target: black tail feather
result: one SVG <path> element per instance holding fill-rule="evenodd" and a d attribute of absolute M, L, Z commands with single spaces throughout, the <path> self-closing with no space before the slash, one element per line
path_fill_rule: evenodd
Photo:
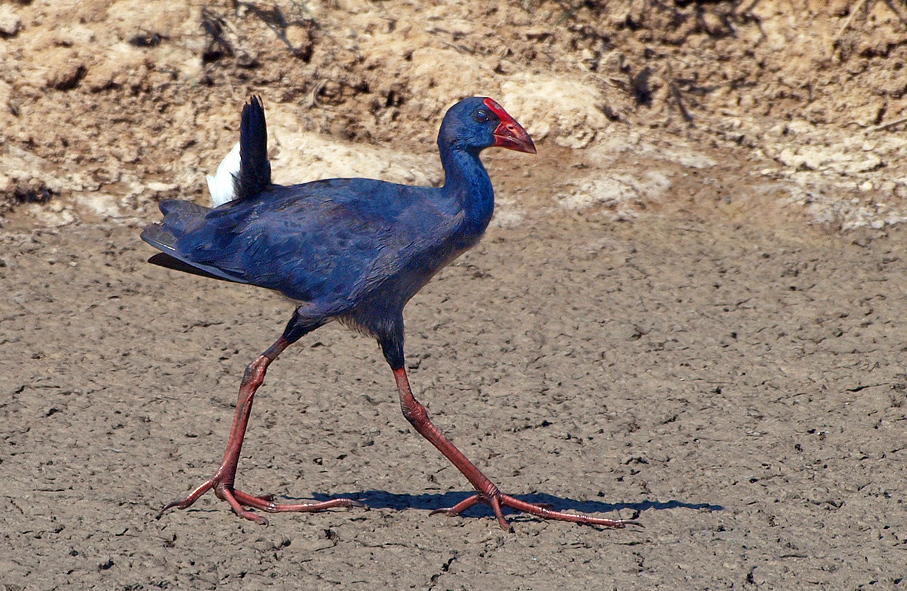
<path fill-rule="evenodd" d="M 242 113 L 240 143 L 240 156 L 241 164 L 239 174 L 235 177 L 236 199 L 238 201 L 256 196 L 271 186 L 271 170 L 267 152 L 267 130 L 264 110 L 260 97 L 254 95 L 244 107 Z"/>

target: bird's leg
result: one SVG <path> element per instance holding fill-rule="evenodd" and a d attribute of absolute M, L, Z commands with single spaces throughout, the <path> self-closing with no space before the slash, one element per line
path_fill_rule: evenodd
<path fill-rule="evenodd" d="M 433 513 L 444 513 L 451 516 L 459 515 L 463 511 L 479 503 L 485 503 L 491 507 L 501 527 L 509 532 L 512 528 L 503 515 L 501 507 L 507 507 L 546 519 L 566 521 L 584 524 L 618 528 L 635 523 L 630 521 L 603 519 L 586 515 L 555 511 L 544 505 L 528 503 L 504 494 L 448 439 L 443 435 L 431 421 L 424 406 L 414 398 L 404 367 L 401 366 L 393 370 L 404 416 L 422 436 L 430 442 L 446 457 L 454 464 L 476 489 L 478 493 L 450 508 L 437 510 Z"/>
<path fill-rule="evenodd" d="M 164 507 L 158 516 L 173 507 L 184 509 L 190 506 L 207 491 L 213 489 L 217 497 L 228 502 L 237 515 L 267 526 L 267 519 L 244 508 L 250 507 L 269 512 L 314 512 L 336 507 L 348 507 L 362 505 L 350 499 L 336 499 L 315 503 L 291 504 L 275 504 L 271 496 L 254 496 L 234 489 L 236 471 L 255 394 L 263 382 L 268 367 L 293 341 L 283 336 L 247 367 L 241 384 L 234 418 L 223 461 L 220 467 L 214 475 L 191 492 L 187 497 L 173 501 Z"/>

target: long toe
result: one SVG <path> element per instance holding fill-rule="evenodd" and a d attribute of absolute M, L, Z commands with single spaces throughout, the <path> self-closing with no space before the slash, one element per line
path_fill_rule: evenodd
<path fill-rule="evenodd" d="M 531 514 L 545 519 L 571 522 L 588 525 L 593 525 L 618 529 L 623 528 L 627 525 L 640 525 L 633 521 L 615 520 L 595 517 L 579 513 L 569 513 L 551 510 L 549 504 L 534 504 L 523 501 L 508 495 L 501 495 L 501 505 L 523 512 Z"/>
<path fill-rule="evenodd" d="M 207 492 L 213 489 L 218 498 L 229 503 L 234 512 L 241 517 L 266 526 L 269 520 L 249 509 L 274 513 L 279 512 L 317 512 L 335 508 L 363 507 L 363 503 L 350 499 L 344 498 L 332 499 L 327 501 L 295 504 L 278 504 L 274 502 L 274 495 L 269 494 L 257 496 L 246 493 L 227 485 L 216 475 L 195 489 L 187 496 L 168 503 L 157 515 L 158 520 L 167 511 L 173 508 L 186 509 Z"/>
<path fill-rule="evenodd" d="M 327 501 L 292 504 L 278 504 L 273 501 L 273 494 L 266 497 L 257 497 L 238 491 L 234 491 L 238 500 L 244 505 L 272 513 L 285 512 L 318 512 L 334 508 L 341 508 L 364 507 L 365 505 L 355 500 L 344 498 L 332 499 Z"/>
<path fill-rule="evenodd" d="M 559 521 L 566 521 L 581 524 L 620 529 L 629 525 L 642 526 L 639 522 L 628 520 L 615 520 L 596 517 L 579 513 L 570 513 L 552 510 L 550 504 L 545 503 L 535 504 L 522 501 L 514 497 L 498 493 L 500 494 L 490 496 L 479 494 L 473 495 L 452 507 L 434 510 L 430 514 L 444 514 L 451 517 L 460 515 L 464 511 L 478 504 L 483 503 L 489 505 L 495 513 L 496 520 L 505 531 L 513 532 L 513 528 L 502 515 L 502 507 L 506 507 L 545 519 Z"/>

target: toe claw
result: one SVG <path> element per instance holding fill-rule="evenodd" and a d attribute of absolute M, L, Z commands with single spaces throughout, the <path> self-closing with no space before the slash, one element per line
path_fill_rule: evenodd
<path fill-rule="evenodd" d="M 269 526 L 269 520 L 265 517 L 252 514 L 253 515 L 244 515 L 248 520 L 249 519 L 262 526 Z"/>

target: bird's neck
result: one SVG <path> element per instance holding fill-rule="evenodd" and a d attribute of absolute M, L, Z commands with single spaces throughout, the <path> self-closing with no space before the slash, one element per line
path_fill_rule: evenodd
<path fill-rule="evenodd" d="M 455 148 L 442 149 L 442 162 L 445 173 L 445 182 L 442 192 L 459 202 L 465 215 L 465 220 L 471 230 L 480 233 L 484 231 L 492 216 L 494 208 L 494 194 L 490 179 L 480 159 L 477 151 L 471 151 Z"/>

